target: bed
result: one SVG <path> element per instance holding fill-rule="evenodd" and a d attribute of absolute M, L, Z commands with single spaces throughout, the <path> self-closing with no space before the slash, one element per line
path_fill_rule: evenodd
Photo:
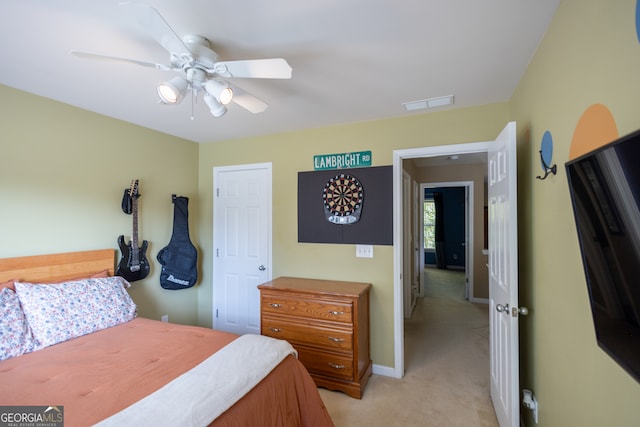
<path fill-rule="evenodd" d="M 256 335 L 239 336 L 202 327 L 165 323 L 136 316 L 135 305 L 128 295 L 124 279 L 114 276 L 115 250 L 105 250 L 0 259 L 0 310 L 4 310 L 0 335 L 3 357 L 0 361 L 0 406 L 39 406 L 60 408 L 66 426 L 175 425 L 194 426 L 334 426 L 309 373 L 297 359 L 295 351 L 287 342 Z M 22 348 L 15 350 L 15 343 L 7 344 L 7 336 L 15 339 L 15 331 L 7 333 L 7 324 L 12 317 L 21 317 L 27 327 L 23 332 L 31 339 L 21 339 Z M 18 309 L 12 304 L 19 300 Z"/>

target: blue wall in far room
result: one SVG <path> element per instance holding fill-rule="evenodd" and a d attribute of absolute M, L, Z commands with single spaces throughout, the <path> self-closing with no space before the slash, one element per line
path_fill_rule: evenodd
<path fill-rule="evenodd" d="M 438 188 L 425 188 L 425 198 L 431 196 L 437 192 L 442 193 L 443 198 L 445 225 L 444 233 L 445 235 L 445 248 L 446 264 L 447 268 L 461 269 L 465 269 L 465 252 L 463 244 L 465 241 L 465 187 L 440 187 Z M 425 251 L 425 265 L 430 266 L 436 266 L 435 251 Z"/>

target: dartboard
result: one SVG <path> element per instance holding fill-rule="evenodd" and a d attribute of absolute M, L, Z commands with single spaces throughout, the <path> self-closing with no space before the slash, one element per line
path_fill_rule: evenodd
<path fill-rule="evenodd" d="M 323 191 L 323 201 L 325 208 L 329 221 L 337 223 L 348 223 L 355 222 L 359 219 L 359 215 L 363 200 L 363 188 L 357 178 L 347 174 L 340 174 L 328 180 Z M 342 220 L 338 219 L 341 217 L 350 217 Z"/>

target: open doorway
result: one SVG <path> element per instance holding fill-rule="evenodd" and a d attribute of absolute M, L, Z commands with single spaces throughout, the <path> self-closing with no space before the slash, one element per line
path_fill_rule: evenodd
<path fill-rule="evenodd" d="M 427 158 L 404 159 L 403 164 L 403 182 L 406 189 L 408 181 L 418 182 L 418 198 L 408 197 L 410 193 L 405 190 L 403 194 L 403 218 L 405 230 L 412 219 L 408 213 L 418 211 L 420 237 L 419 260 L 421 274 L 418 301 L 411 306 L 412 316 L 404 318 L 404 360 L 407 377 L 428 377 L 431 384 L 436 384 L 441 380 L 443 389 L 451 383 L 460 384 L 472 379 L 469 385 L 456 392 L 476 403 L 493 423 L 485 425 L 497 425 L 489 397 L 489 326 L 488 305 L 471 303 L 479 294 L 473 289 L 475 240 L 484 241 L 484 227 L 474 226 L 474 217 L 483 218 L 485 202 L 485 179 L 488 168 L 486 152 L 464 155 Z M 484 284 L 488 289 L 488 271 L 485 266 L 479 273 L 484 275 Z M 403 258 L 404 263 L 414 256 L 409 250 Z M 448 372 L 445 379 L 438 377 L 437 372 Z M 433 208 L 431 218 L 426 214 L 428 205 Z M 412 250 L 405 239 L 404 246 Z"/>
<path fill-rule="evenodd" d="M 474 203 L 473 212 L 482 212 L 484 208 L 485 178 L 487 169 L 486 162 L 488 147 L 488 142 L 473 143 L 431 147 L 394 151 L 394 218 L 401 219 L 394 222 L 394 270 L 402 273 L 404 264 L 403 217 L 403 173 L 408 173 L 416 182 L 455 182 L 474 181 L 474 187 L 473 195 Z M 404 374 L 404 332 L 403 299 L 404 287 L 402 274 L 397 274 L 394 281 L 394 333 L 395 337 L 394 350 L 394 376 L 401 378 Z M 468 249 L 474 253 L 468 260 L 473 259 L 474 280 L 475 282 L 481 265 L 486 266 L 486 261 L 482 262 L 481 257 L 475 256 L 478 248 L 482 255 L 483 235 L 474 239 L 473 247 Z M 484 279 L 487 284 L 485 289 L 474 285 L 474 294 L 470 298 L 488 299 L 488 275 L 484 270 Z M 484 231 L 481 215 L 474 215 L 474 230 Z M 464 176 L 459 171 L 468 172 L 475 170 L 478 177 L 470 178 Z M 422 176 L 426 171 L 433 172 L 438 172 L 437 176 Z M 457 161 L 461 168 L 452 167 L 452 161 Z M 477 225 L 478 217 L 481 222 Z M 475 167 L 470 164 L 477 163 Z"/>
<path fill-rule="evenodd" d="M 487 153 L 487 170 L 489 177 L 486 189 L 488 196 L 488 233 L 490 241 L 485 263 L 486 274 L 480 275 L 489 279 L 486 294 L 488 301 L 487 307 L 489 314 L 489 348 L 487 352 L 490 358 L 490 393 L 497 417 L 506 425 L 516 425 L 519 411 L 518 397 L 519 389 L 518 366 L 518 326 L 517 251 L 517 202 L 516 127 L 515 122 L 509 122 L 495 140 L 474 143 L 395 150 L 393 154 L 394 270 L 394 373 L 398 379 L 404 376 L 404 357 L 403 286 L 402 264 L 404 257 L 402 228 L 403 222 L 402 178 L 405 160 L 426 157 L 456 156 L 474 153 Z M 484 254 L 483 245 L 484 238 L 478 238 L 475 243 L 473 250 Z M 481 215 L 479 229 L 484 230 Z M 475 263 L 482 262 L 483 257 L 477 257 Z M 473 292 L 482 292 L 476 287 Z"/>

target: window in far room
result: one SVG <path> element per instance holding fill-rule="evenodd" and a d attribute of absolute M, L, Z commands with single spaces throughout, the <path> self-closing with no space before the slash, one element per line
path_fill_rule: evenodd
<path fill-rule="evenodd" d="M 435 203 L 432 197 L 424 200 L 424 207 L 423 211 L 424 219 L 424 248 L 428 250 L 435 250 L 435 235 L 436 213 Z"/>

